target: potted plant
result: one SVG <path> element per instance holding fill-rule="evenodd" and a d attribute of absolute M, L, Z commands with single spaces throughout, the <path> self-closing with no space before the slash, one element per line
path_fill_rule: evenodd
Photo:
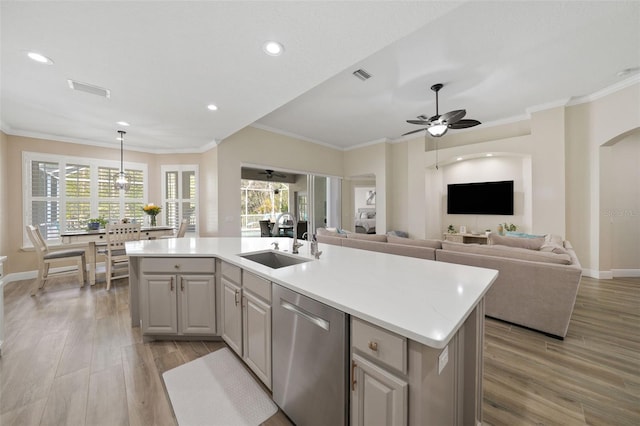
<path fill-rule="evenodd" d="M 514 232 L 517 230 L 517 226 L 511 223 L 506 223 L 502 224 L 504 231 L 510 232 Z"/>
<path fill-rule="evenodd" d="M 155 227 L 157 223 L 156 222 L 156 216 L 160 213 L 161 209 L 161 207 L 152 203 L 150 203 L 142 207 L 143 210 L 145 214 L 147 214 L 150 218 L 150 226 Z"/>
<path fill-rule="evenodd" d="M 454 226 L 451 224 L 450 224 L 447 229 L 447 232 L 451 234 L 455 233 L 456 232 Z"/>
<path fill-rule="evenodd" d="M 96 231 L 106 226 L 107 222 L 105 219 L 101 218 L 89 218 L 87 224 L 87 229 L 90 230 Z"/>

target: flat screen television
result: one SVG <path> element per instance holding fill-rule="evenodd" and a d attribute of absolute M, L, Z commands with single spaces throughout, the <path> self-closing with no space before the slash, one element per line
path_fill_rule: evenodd
<path fill-rule="evenodd" d="M 447 214 L 473 214 L 496 215 L 514 215 L 514 181 L 502 181 L 470 183 L 448 184 L 447 193 Z"/>

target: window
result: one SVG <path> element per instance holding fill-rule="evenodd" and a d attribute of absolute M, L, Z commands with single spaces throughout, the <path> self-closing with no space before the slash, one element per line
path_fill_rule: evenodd
<path fill-rule="evenodd" d="M 197 233 L 198 182 L 198 165 L 165 165 L 161 167 L 163 179 L 163 205 L 165 225 L 178 228 L 182 219 L 188 219 L 187 233 Z"/>
<path fill-rule="evenodd" d="M 289 211 L 289 185 L 286 183 L 267 181 L 247 180 L 242 178 L 241 183 L 241 232 L 242 236 L 260 236 L 260 220 L 275 220 L 279 214 Z"/>
<path fill-rule="evenodd" d="M 147 168 L 145 164 L 126 163 L 125 171 L 131 184 L 128 191 L 116 191 L 113 186 L 115 176 L 119 171 L 118 163 L 113 161 L 25 152 L 23 156 L 24 194 L 24 223 L 37 226 L 48 242 L 58 242 L 61 234 L 67 231 L 84 230 L 89 218 L 101 217 L 110 221 L 120 220 L 125 217 L 139 221 L 143 219 L 142 206 L 146 197 L 146 183 Z M 24 245 L 31 245 L 24 233 Z"/>

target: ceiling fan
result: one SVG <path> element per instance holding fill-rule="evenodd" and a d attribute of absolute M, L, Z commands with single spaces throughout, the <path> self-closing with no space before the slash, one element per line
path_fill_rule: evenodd
<path fill-rule="evenodd" d="M 266 169 L 262 172 L 257 173 L 266 175 L 266 179 L 272 179 L 273 177 L 282 178 L 286 178 L 287 176 L 283 174 L 273 171 L 275 170 Z"/>
<path fill-rule="evenodd" d="M 431 90 L 436 93 L 436 114 L 430 118 L 424 115 L 417 116 L 418 120 L 407 120 L 407 123 L 421 125 L 427 127 L 405 133 L 402 136 L 411 134 L 425 130 L 433 137 L 440 137 L 444 135 L 449 128 L 454 129 L 460 129 L 472 127 L 482 124 L 478 120 L 468 119 L 462 119 L 466 114 L 466 110 L 456 110 L 448 112 L 439 116 L 438 103 L 438 92 L 444 85 L 440 83 L 431 86 Z"/>

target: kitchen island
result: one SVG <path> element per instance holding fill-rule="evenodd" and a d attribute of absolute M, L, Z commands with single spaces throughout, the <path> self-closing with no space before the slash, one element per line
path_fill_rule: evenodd
<path fill-rule="evenodd" d="M 315 260 L 310 253 L 310 244 L 305 242 L 297 257 L 310 259 L 303 263 L 274 269 L 244 258 L 238 255 L 273 249 L 272 243 L 279 242 L 280 252 L 290 254 L 292 240 L 287 238 L 185 238 L 175 239 L 128 242 L 126 248 L 130 257 L 130 307 L 133 326 L 142 326 L 144 336 L 157 338 L 164 334 L 171 336 L 223 336 L 228 343 L 234 339 L 227 313 L 236 305 L 245 306 L 243 293 L 263 295 L 258 300 L 270 309 L 271 293 L 252 285 L 246 289 L 239 283 L 246 276 L 249 283 L 262 281 L 283 287 L 348 314 L 351 319 L 350 351 L 351 369 L 349 380 L 351 391 L 350 411 L 352 424 L 363 423 L 367 415 L 386 416 L 389 423 L 412 424 L 480 424 L 482 416 L 482 350 L 484 319 L 484 296 L 497 276 L 497 271 L 321 244 L 322 256 Z M 152 290 L 156 287 L 177 292 L 178 286 L 188 294 L 192 286 L 191 299 L 175 302 Z M 190 301 L 196 303 L 198 313 L 210 306 L 209 319 L 197 322 L 185 307 Z M 153 311 L 153 306 L 165 302 L 168 309 L 175 310 L 167 321 L 178 322 L 176 326 L 163 327 L 165 309 Z M 271 357 L 266 353 L 265 376 L 258 375 L 270 389 Z M 270 315 L 265 314 L 266 331 L 270 347 Z M 371 402 L 386 400 L 390 411 Z M 154 328 L 144 322 L 160 324 Z M 234 348 L 242 358 L 244 352 Z"/>

